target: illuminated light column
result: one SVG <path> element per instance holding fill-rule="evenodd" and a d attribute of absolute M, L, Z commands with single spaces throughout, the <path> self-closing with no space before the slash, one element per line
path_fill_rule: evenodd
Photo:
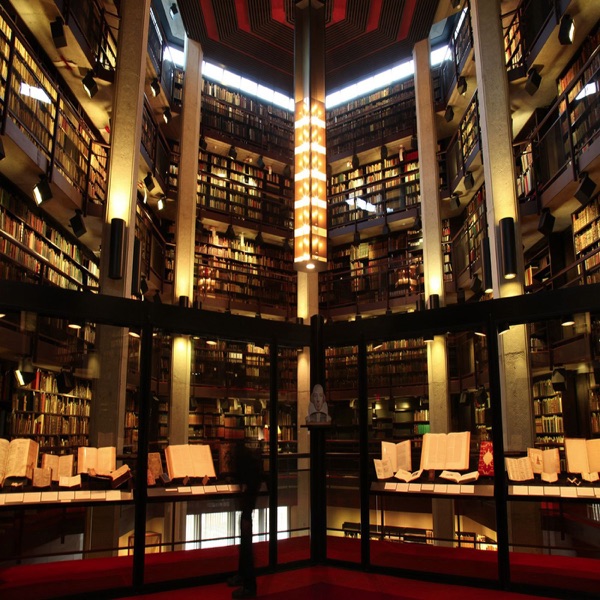
<path fill-rule="evenodd" d="M 327 267 L 327 228 L 325 98 L 324 63 L 324 14 L 323 3 L 317 0 L 305 0 L 297 4 L 295 38 L 295 133 L 294 218 L 294 264 L 297 271 L 321 271 Z"/>

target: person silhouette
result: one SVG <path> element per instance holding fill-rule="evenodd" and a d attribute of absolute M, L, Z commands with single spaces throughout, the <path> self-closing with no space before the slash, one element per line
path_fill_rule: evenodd
<path fill-rule="evenodd" d="M 321 384 L 315 384 L 312 391 L 311 398 L 308 409 L 308 414 L 306 418 L 306 423 L 327 423 L 331 422 L 331 418 L 328 412 L 328 406 L 325 397 L 323 388 Z"/>

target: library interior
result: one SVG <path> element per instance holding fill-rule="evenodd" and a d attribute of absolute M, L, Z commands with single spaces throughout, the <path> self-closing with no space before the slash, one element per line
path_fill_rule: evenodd
<path fill-rule="evenodd" d="M 562 598 L 598 597 L 600 567 L 600 2 L 589 0 L 0 0 L 0 597 L 5 598 L 111 598 L 225 581 L 237 568 L 243 488 L 236 477 L 235 455 L 242 444 L 260 456 L 263 477 L 254 513 L 252 538 L 257 573 L 272 576 L 304 566 L 333 566 L 360 572 Z"/>

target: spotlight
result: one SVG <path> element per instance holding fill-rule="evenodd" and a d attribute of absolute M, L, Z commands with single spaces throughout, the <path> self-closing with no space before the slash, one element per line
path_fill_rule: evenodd
<path fill-rule="evenodd" d="M 164 122 L 168 124 L 170 122 L 171 118 L 171 112 L 169 108 L 165 108 L 163 112 L 163 118 Z"/>
<path fill-rule="evenodd" d="M 51 33 L 54 44 L 56 48 L 61 48 L 67 46 L 67 42 L 64 30 L 64 21 L 60 16 L 50 23 Z"/>
<path fill-rule="evenodd" d="M 354 154 L 351 161 L 351 165 L 354 170 L 358 169 L 358 168 L 360 165 L 360 161 L 357 155 L 355 154 Z"/>
<path fill-rule="evenodd" d="M 466 79 L 462 76 L 458 78 L 457 83 L 457 91 L 458 91 L 460 95 L 464 96 L 466 93 L 468 85 Z"/>
<path fill-rule="evenodd" d="M 453 210 L 457 210 L 459 209 L 461 205 L 460 200 L 458 194 L 452 194 L 450 198 L 450 208 Z"/>
<path fill-rule="evenodd" d="M 31 384 L 35 379 L 36 375 L 35 370 L 32 363 L 31 358 L 25 357 L 20 363 L 19 368 L 15 370 L 14 374 L 17 381 L 18 385 L 22 387 Z"/>
<path fill-rule="evenodd" d="M 204 136 L 201 136 L 199 144 L 200 148 L 204 151 L 206 151 L 208 146 L 208 145 Z"/>
<path fill-rule="evenodd" d="M 155 97 L 159 95 L 161 90 L 160 84 L 158 79 L 154 78 L 151 83 L 150 85 L 152 96 Z"/>
<path fill-rule="evenodd" d="M 445 112 L 444 117 L 444 118 L 446 122 L 450 122 L 452 121 L 454 117 L 454 113 L 453 109 L 451 105 L 448 105 Z"/>
<path fill-rule="evenodd" d="M 574 35 L 575 31 L 575 27 L 573 18 L 566 12 L 562 17 L 560 21 L 558 37 L 561 45 L 569 45 L 573 43 Z"/>
<path fill-rule="evenodd" d="M 469 190 L 473 188 L 474 184 L 474 177 L 472 173 L 473 172 L 468 171 L 465 175 L 464 180 L 464 185 L 466 190 Z"/>
<path fill-rule="evenodd" d="M 53 196 L 48 179 L 46 177 L 42 177 L 38 183 L 34 186 L 33 191 L 35 201 L 37 205 L 41 205 L 44 202 L 50 200 Z"/>
<path fill-rule="evenodd" d="M 233 145 L 229 147 L 228 155 L 229 157 L 235 160 L 237 156 L 237 152 L 235 147 Z"/>
<path fill-rule="evenodd" d="M 145 177 L 143 181 L 146 188 L 150 193 L 155 187 L 155 185 L 151 172 L 148 172 L 146 177 Z"/>
<path fill-rule="evenodd" d="M 85 223 L 83 219 L 82 213 L 80 210 L 76 210 L 74 216 L 70 220 L 70 224 L 76 237 L 80 237 L 85 234 L 87 230 Z"/>
<path fill-rule="evenodd" d="M 528 73 L 528 77 L 525 86 L 525 90 L 529 95 L 533 96 L 538 90 L 542 80 L 541 76 L 536 68 L 531 68 Z"/>
<path fill-rule="evenodd" d="M 179 11 L 176 3 L 172 3 L 169 9 L 169 12 L 172 19 L 174 19 L 178 13 Z"/>
<path fill-rule="evenodd" d="M 561 326 L 564 327 L 573 326 L 575 323 L 574 319 L 572 315 L 566 315 L 561 318 Z"/>
<path fill-rule="evenodd" d="M 264 169 L 265 165 L 264 160 L 262 155 L 260 155 L 257 160 L 257 165 L 260 169 Z"/>
<path fill-rule="evenodd" d="M 434 337 L 432 333 L 428 332 L 423 335 L 423 339 L 425 343 L 430 343 L 434 341 Z"/>
<path fill-rule="evenodd" d="M 596 187 L 596 183 L 591 179 L 587 173 L 580 173 L 580 183 L 574 195 L 575 197 L 582 205 L 588 202 L 592 198 L 594 191 Z"/>
<path fill-rule="evenodd" d="M 98 86 L 93 76 L 93 71 L 89 69 L 82 81 L 83 86 L 90 98 L 94 97 L 98 91 Z"/>
<path fill-rule="evenodd" d="M 541 233 L 546 236 L 548 236 L 552 233 L 555 222 L 555 217 L 553 216 L 548 208 L 544 208 L 541 213 L 537 229 Z"/>
<path fill-rule="evenodd" d="M 516 243 L 514 220 L 510 216 L 499 220 L 502 252 L 503 269 L 504 277 L 507 279 L 514 279 L 517 274 Z"/>

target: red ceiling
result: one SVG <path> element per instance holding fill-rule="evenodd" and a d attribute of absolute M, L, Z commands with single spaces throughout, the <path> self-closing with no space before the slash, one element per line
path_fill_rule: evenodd
<path fill-rule="evenodd" d="M 291 95 L 293 87 L 294 12 L 296 0 L 177 0 L 187 36 L 201 43 L 206 60 L 226 67 Z M 413 44 L 428 36 L 439 0 L 325 0 L 326 84 L 329 92 L 411 57 Z"/>

